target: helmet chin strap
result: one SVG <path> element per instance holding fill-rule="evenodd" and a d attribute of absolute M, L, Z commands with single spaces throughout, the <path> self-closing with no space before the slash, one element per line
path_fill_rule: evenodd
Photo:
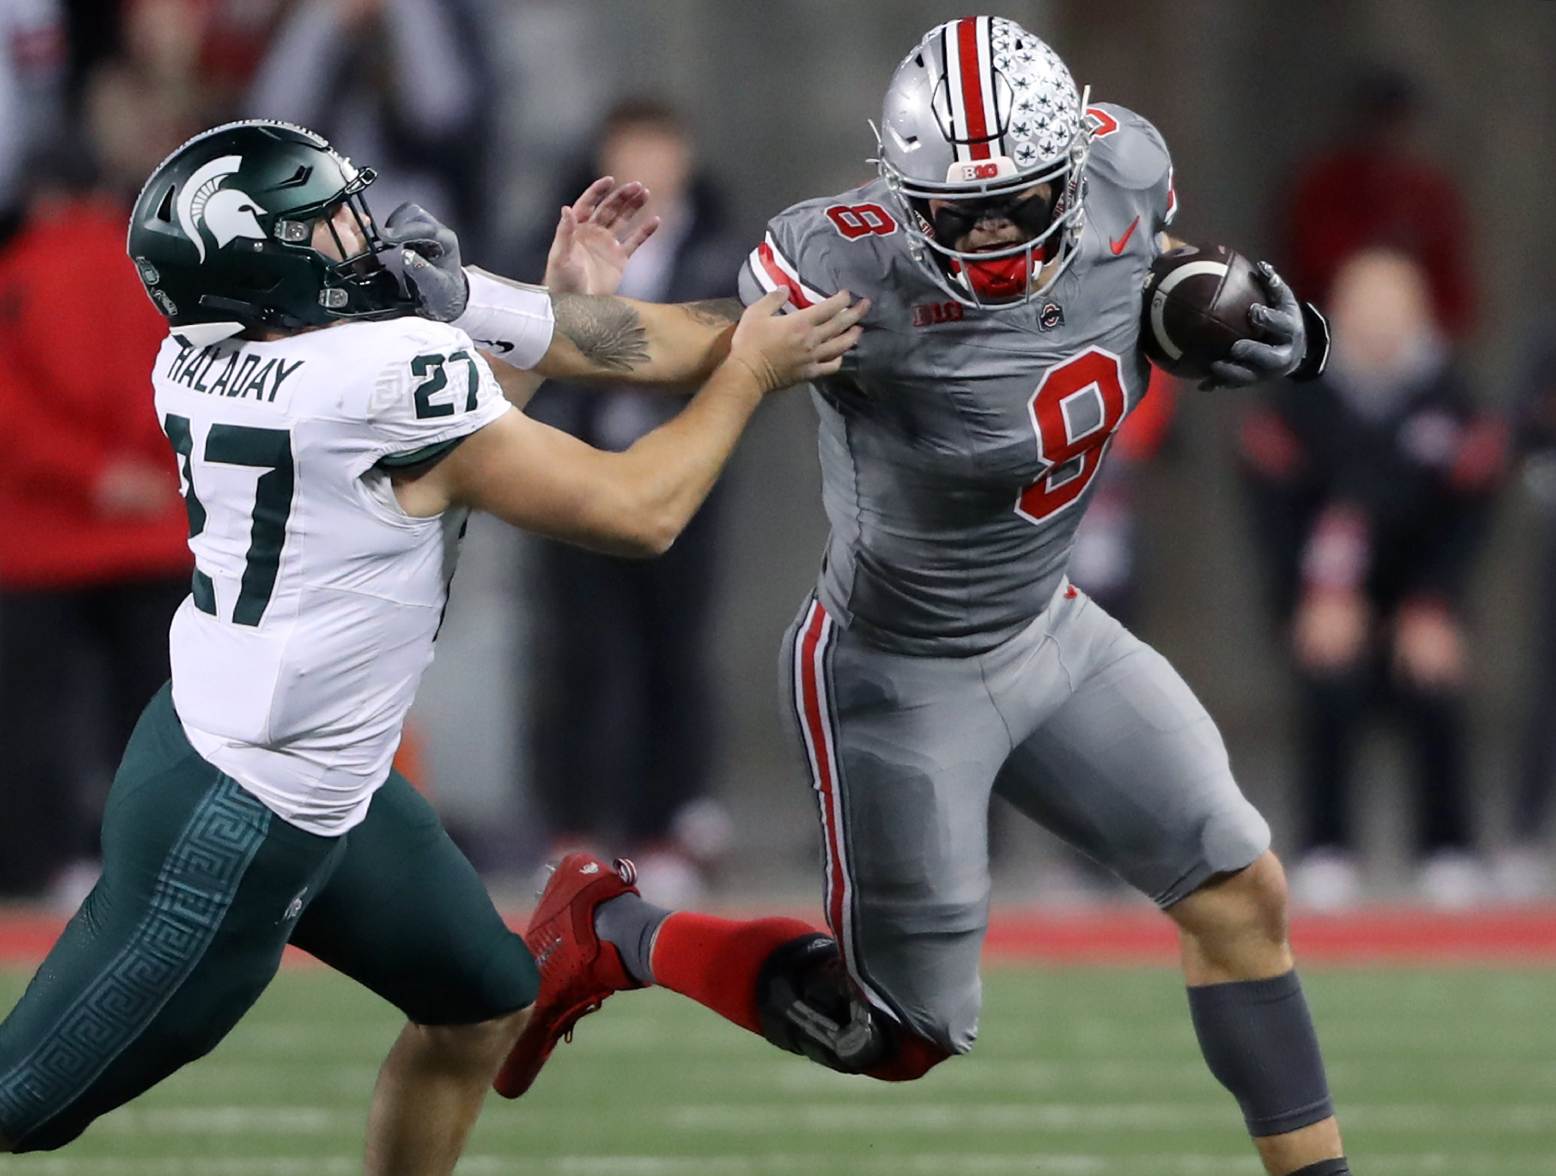
<path fill-rule="evenodd" d="M 1042 247 L 1006 257 L 994 258 L 984 261 L 951 261 L 949 268 L 980 298 L 1006 300 L 1024 296 L 1028 291 L 1032 273 L 1041 270 L 1047 259 L 1046 241 Z"/>

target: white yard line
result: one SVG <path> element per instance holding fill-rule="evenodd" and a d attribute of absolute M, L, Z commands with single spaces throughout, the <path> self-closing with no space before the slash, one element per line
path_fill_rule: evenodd
<path fill-rule="evenodd" d="M 262 1104 L 159 1107 L 142 1107 L 132 1104 L 106 1116 L 93 1125 L 93 1132 L 133 1135 L 262 1135 L 273 1138 L 279 1134 L 325 1134 L 343 1127 L 342 1115 L 320 1107 L 278 1106 Z"/>
<path fill-rule="evenodd" d="M 807 1130 L 817 1132 L 893 1132 L 913 1135 L 954 1130 L 1019 1133 L 1087 1130 L 1132 1134 L 1187 1128 L 1218 1128 L 1234 1122 L 1235 1110 L 1221 1098 L 1173 1102 L 1066 1103 L 1041 1100 L 987 1103 L 967 1106 L 908 1098 L 886 1106 L 816 1102 L 776 1104 L 695 1103 L 666 1108 L 665 1123 L 676 1129 L 702 1132 Z M 209 1106 L 127 1107 L 105 1117 L 93 1128 L 97 1133 L 146 1136 L 323 1135 L 343 1129 L 341 1114 L 321 1107 L 218 1104 Z M 1514 1135 L 1542 1135 L 1556 1140 L 1556 1110 L 1545 1104 L 1510 1104 L 1481 1108 L 1452 1108 L 1416 1103 L 1385 1104 L 1351 1103 L 1345 1107 L 1346 1123 L 1374 1130 L 1402 1131 L 1451 1128 L 1472 1132 L 1494 1130 Z M 548 1119 L 559 1120 L 596 1117 L 597 1108 L 577 1106 L 549 1110 Z M 521 1133 L 529 1127 L 516 1121 L 492 1126 Z"/>
<path fill-rule="evenodd" d="M 1199 1101 L 1171 1103 L 1057 1103 L 1041 1100 L 961 1106 L 935 1102 L 899 1102 L 889 1106 L 810 1103 L 769 1105 L 715 1104 L 685 1105 L 669 1110 L 666 1122 L 681 1129 L 708 1131 L 769 1131 L 799 1128 L 820 1132 L 879 1132 L 885 1130 L 913 1134 L 954 1130 L 1021 1132 L 1080 1130 L 1132 1133 L 1223 1126 L 1236 1120 L 1236 1110 L 1217 1098 Z M 1556 1139 L 1556 1109 L 1544 1104 L 1513 1104 L 1484 1108 L 1448 1108 L 1426 1104 L 1381 1104 L 1347 1103 L 1344 1109 L 1345 1122 L 1377 1130 L 1456 1129 L 1471 1131 L 1496 1130 L 1514 1134 L 1543 1134 Z"/>
<path fill-rule="evenodd" d="M 1073 1091 L 1078 1087 L 1139 1088 L 1159 1093 L 1178 1083 L 1207 1088 L 1215 1083 L 1202 1060 L 1157 1061 L 1140 1059 L 1080 1059 L 1066 1062 L 979 1057 L 975 1054 L 965 1061 L 955 1060 L 934 1070 L 918 1086 L 942 1095 L 989 1090 L 1011 1094 L 1057 1088 Z M 903 1087 L 839 1073 L 814 1066 L 773 1061 L 739 1060 L 720 1062 L 715 1073 L 723 1080 L 742 1080 L 767 1072 L 769 1083 L 788 1093 L 846 1088 L 851 1096 L 871 1094 L 894 1099 L 902 1097 Z M 1392 1078 L 1420 1078 L 1421 1063 L 1416 1060 L 1376 1059 L 1330 1062 L 1326 1067 L 1331 1081 L 1358 1084 Z M 1497 1077 L 1528 1086 L 1556 1082 L 1556 1062 L 1535 1060 L 1498 1060 Z"/>
<path fill-rule="evenodd" d="M 1138 1176 L 1139 1160 L 1059 1153 L 981 1153 L 951 1152 L 830 1160 L 812 1153 L 707 1156 L 567 1155 L 545 1158 L 484 1153 L 468 1155 L 458 1167 L 458 1176 L 790 1176 L 797 1172 L 844 1172 L 856 1176 Z M 28 1176 L 353 1176 L 361 1169 L 355 1156 L 306 1159 L 74 1159 L 55 1155 L 28 1159 L 25 1170 Z M 1437 1153 L 1417 1154 L 1386 1153 L 1365 1155 L 1367 1173 L 1382 1176 L 1556 1176 L 1556 1161 L 1462 1157 Z M 1260 1168 L 1251 1155 L 1236 1159 L 1221 1155 L 1181 1155 L 1152 1157 L 1149 1167 L 1154 1176 L 1200 1176 L 1209 1171 L 1221 1176 L 1256 1176 Z"/>

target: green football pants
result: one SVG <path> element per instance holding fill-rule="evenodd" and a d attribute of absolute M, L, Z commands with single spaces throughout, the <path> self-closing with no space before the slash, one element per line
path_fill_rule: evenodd
<path fill-rule="evenodd" d="M 523 940 L 505 927 L 473 869 L 444 832 L 434 813 L 403 777 L 394 772 L 375 796 L 364 822 L 340 838 L 321 837 L 290 826 L 197 754 L 185 739 L 166 687 L 149 703 L 125 751 L 108 800 L 103 823 L 103 877 L 68 925 L 0 1030 L 0 1133 L 18 1152 L 57 1148 L 79 1135 L 95 1118 L 130 1100 L 184 1064 L 208 1053 L 253 1004 L 274 974 L 289 940 L 355 979 L 422 1024 L 469 1024 L 500 1017 L 534 1001 L 539 975 Z"/>

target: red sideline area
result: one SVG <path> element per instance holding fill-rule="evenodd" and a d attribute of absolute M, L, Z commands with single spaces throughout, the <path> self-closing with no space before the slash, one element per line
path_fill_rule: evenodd
<path fill-rule="evenodd" d="M 1343 914 L 1297 916 L 1291 938 L 1303 963 L 1354 964 L 1556 964 L 1556 904 L 1545 905 L 1450 913 L 1404 908 L 1369 908 Z M 996 964 L 1171 964 L 1177 960 L 1176 934 L 1170 922 L 1151 909 L 1101 907 L 1056 911 L 1018 907 L 995 911 L 985 945 L 985 959 Z M 0 912 L 0 965 L 36 965 L 62 929 L 63 920 L 20 911 Z M 289 949 L 289 963 L 308 962 L 309 957 Z M 522 915 L 509 920 L 521 927 Z"/>

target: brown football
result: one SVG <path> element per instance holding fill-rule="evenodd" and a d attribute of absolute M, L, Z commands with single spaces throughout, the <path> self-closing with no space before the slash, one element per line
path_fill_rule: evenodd
<path fill-rule="evenodd" d="M 1201 247 L 1184 245 L 1164 253 L 1153 262 L 1144 285 L 1140 340 L 1148 357 L 1165 370 L 1186 378 L 1208 377 L 1211 364 L 1226 357 L 1233 342 L 1256 335 L 1247 315 L 1250 307 L 1268 298 L 1254 265 L 1235 250 L 1219 245 Z"/>

